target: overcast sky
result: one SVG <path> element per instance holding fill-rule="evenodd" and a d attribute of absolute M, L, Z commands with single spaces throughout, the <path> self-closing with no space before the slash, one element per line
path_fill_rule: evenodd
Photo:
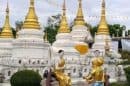
<path fill-rule="evenodd" d="M 127 29 L 130 29 L 130 0 L 106 0 L 106 6 L 107 16 L 107 20 L 109 24 L 117 23 L 128 26 L 127 27 Z M 38 18 L 39 16 L 39 21 L 41 24 L 41 26 L 46 26 L 47 18 L 52 15 L 57 15 L 55 14 L 61 13 L 61 6 L 63 2 L 63 0 L 35 0 L 35 5 Z M 24 20 L 25 17 L 27 13 L 29 4 L 29 0 L 9 0 L 10 14 L 10 18 L 11 24 L 14 28 L 15 22 L 15 21 L 20 20 L 18 21 Z M 86 22 L 91 24 L 94 25 L 98 24 L 99 23 L 99 19 L 98 17 L 100 16 L 101 0 L 83 0 L 83 10 Z M 67 12 L 68 22 L 72 22 L 76 15 L 77 11 L 78 4 L 78 0 L 66 0 L 67 4 Z M 2 26 L 4 22 L 6 5 L 7 1 L 5 0 L 0 0 L 0 27 Z M 97 15 L 97 19 L 96 17 Z"/>

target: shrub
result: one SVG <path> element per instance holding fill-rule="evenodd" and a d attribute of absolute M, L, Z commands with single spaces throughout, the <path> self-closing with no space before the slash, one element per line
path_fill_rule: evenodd
<path fill-rule="evenodd" d="M 121 53 L 122 59 L 126 59 L 130 60 L 130 52 L 128 51 L 121 51 Z"/>
<path fill-rule="evenodd" d="M 130 86 L 130 67 L 128 67 L 124 69 L 126 74 L 127 79 L 129 86 Z"/>
<path fill-rule="evenodd" d="M 129 65 L 130 64 L 130 60 L 126 61 L 124 61 L 118 64 L 121 65 Z"/>
<path fill-rule="evenodd" d="M 38 73 L 31 70 L 22 70 L 24 71 L 19 71 L 17 72 L 13 75 L 12 76 L 10 81 L 11 85 L 12 86 L 41 86 L 40 83 L 42 78 L 41 77 Z"/>
<path fill-rule="evenodd" d="M 127 65 L 129 65 L 130 63 L 130 51 L 122 51 L 120 52 L 121 54 L 122 59 L 126 60 L 118 64 Z"/>
<path fill-rule="evenodd" d="M 116 83 L 111 83 L 110 86 L 130 86 L 125 82 L 118 82 Z"/>

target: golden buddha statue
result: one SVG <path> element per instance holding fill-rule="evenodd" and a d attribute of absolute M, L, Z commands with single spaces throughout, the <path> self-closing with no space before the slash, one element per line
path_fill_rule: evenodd
<path fill-rule="evenodd" d="M 55 64 L 54 73 L 55 75 L 57 80 L 59 81 L 59 86 L 71 86 L 71 80 L 69 76 L 68 76 L 64 73 L 65 61 L 63 57 L 64 53 L 64 51 L 63 50 L 59 50 L 58 54 L 59 53 L 60 54 L 60 58 L 56 65 Z"/>
<path fill-rule="evenodd" d="M 99 57 L 95 58 L 93 58 L 92 61 L 92 69 L 89 75 L 82 78 L 86 79 L 86 81 L 90 84 L 94 84 L 91 86 L 104 86 L 104 72 L 102 68 L 102 66 L 104 62 L 103 58 Z"/>

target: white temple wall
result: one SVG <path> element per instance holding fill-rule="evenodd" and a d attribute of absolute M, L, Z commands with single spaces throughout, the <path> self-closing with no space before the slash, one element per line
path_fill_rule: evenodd
<path fill-rule="evenodd" d="M 22 58 L 24 57 L 29 58 L 44 58 L 42 59 L 47 58 L 49 57 L 46 55 L 48 55 L 48 51 L 43 49 L 37 49 L 33 48 L 35 49 L 30 48 L 26 48 L 28 49 L 24 48 L 19 49 L 21 48 L 17 49 L 14 49 L 13 52 L 13 57 L 17 57 Z"/>

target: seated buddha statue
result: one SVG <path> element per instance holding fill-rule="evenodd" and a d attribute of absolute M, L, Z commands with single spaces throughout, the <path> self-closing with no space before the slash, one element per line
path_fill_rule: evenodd
<path fill-rule="evenodd" d="M 65 59 L 63 58 L 64 52 L 63 50 L 59 50 L 59 52 L 58 52 L 60 55 L 60 57 L 56 64 L 55 63 L 54 73 L 56 77 L 56 78 L 59 82 L 59 86 L 71 86 L 71 80 L 69 76 L 68 76 L 64 73 L 65 63 Z"/>
<path fill-rule="evenodd" d="M 104 72 L 102 68 L 102 66 L 104 62 L 103 58 L 99 57 L 97 58 L 93 58 L 92 61 L 92 67 L 91 72 L 87 75 L 89 76 L 82 77 L 90 84 L 92 84 L 92 86 L 104 86 Z"/>

